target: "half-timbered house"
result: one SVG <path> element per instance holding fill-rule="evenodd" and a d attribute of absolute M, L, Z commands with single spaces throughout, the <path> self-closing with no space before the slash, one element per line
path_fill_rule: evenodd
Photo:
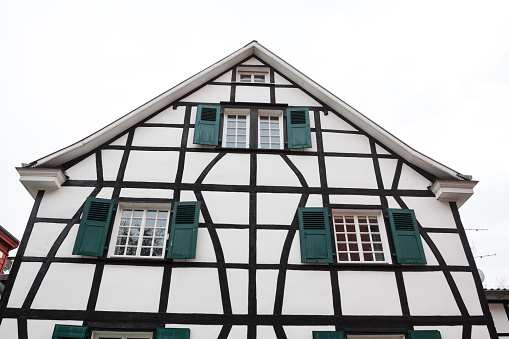
<path fill-rule="evenodd" d="M 496 338 L 496 331 L 457 209 L 472 195 L 476 181 L 421 154 L 336 97 L 255 41 L 244 47 L 83 140 L 18 169 L 20 180 L 35 200 L 5 293 L 1 310 L 0 338 L 60 338 L 287 339 L 437 339 Z"/>

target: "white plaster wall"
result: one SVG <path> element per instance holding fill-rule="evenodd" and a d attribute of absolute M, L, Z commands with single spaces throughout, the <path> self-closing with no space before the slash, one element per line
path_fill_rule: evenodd
<path fill-rule="evenodd" d="M 290 225 L 296 213 L 301 196 L 300 194 L 259 193 L 257 196 L 257 224 L 273 224 Z"/>
<path fill-rule="evenodd" d="M 389 316 L 396 315 L 402 315 L 401 306 L 394 272 L 358 271 L 342 271 L 338 273 L 342 311 L 344 315 L 385 315 Z"/>
<path fill-rule="evenodd" d="M 398 188 L 401 189 L 416 189 L 427 190 L 432 183 L 407 165 L 403 164 L 400 178 Z"/>
<path fill-rule="evenodd" d="M 436 330 L 440 331 L 441 337 L 443 339 L 462 339 L 463 326 L 414 326 L 414 330 Z M 472 337 L 470 338 L 476 339 L 480 339 L 472 335 Z"/>
<path fill-rule="evenodd" d="M 290 106 L 304 106 L 302 107 L 311 106 L 321 106 L 319 103 L 300 89 L 298 88 L 275 88 L 276 103 L 286 103 Z"/>
<path fill-rule="evenodd" d="M 320 187 L 320 182 L 318 162 L 318 158 L 316 157 L 305 156 L 289 155 L 288 157 L 292 162 L 298 169 L 304 177 L 309 187 Z"/>
<path fill-rule="evenodd" d="M 227 71 L 227 72 L 222 75 L 221 75 L 215 79 L 214 78 L 214 82 L 231 82 L 232 72 L 233 71 Z"/>
<path fill-rule="evenodd" d="M 131 151 L 128 160 L 124 176 L 124 181 L 162 182 L 174 182 L 178 164 L 179 152 L 163 151 Z"/>
<path fill-rule="evenodd" d="M 311 132 L 311 148 L 297 149 L 295 150 L 298 150 L 310 152 L 317 152 L 316 133 L 317 132 Z"/>
<path fill-rule="evenodd" d="M 287 338 L 296 339 L 308 339 L 312 338 L 312 331 L 335 331 L 335 326 L 282 326 L 286 334 Z"/>
<path fill-rule="evenodd" d="M 120 266 L 105 265 L 103 274 L 99 290 L 96 309 L 102 311 L 148 312 L 157 312 L 158 310 L 163 272 L 163 267 Z M 133 291 L 138 291 L 139 295 L 133 299 Z"/>
<path fill-rule="evenodd" d="M 189 259 L 183 261 L 209 262 L 217 262 L 216 257 L 212 241 L 209 233 L 206 228 L 199 228 L 198 231 L 197 238 L 196 251 L 196 255 L 195 259 Z"/>
<path fill-rule="evenodd" d="M 35 223 L 26 248 L 24 256 L 28 256 L 45 257 L 54 243 L 56 239 L 61 232 L 65 226 L 65 224 L 47 223 Z"/>
<path fill-rule="evenodd" d="M 330 200 L 330 204 L 350 204 L 371 205 L 379 205 L 381 204 L 380 199 L 378 196 L 373 196 L 353 195 L 331 195 L 329 196 Z"/>
<path fill-rule="evenodd" d="M 197 107 L 198 106 L 192 106 L 191 109 L 190 122 L 191 124 L 195 124 L 196 123 Z M 191 133 L 192 132 L 190 129 L 189 133 L 188 140 L 189 141 L 191 141 L 191 145 L 192 144 L 194 133 L 195 132 Z M 188 143 L 189 146 L 189 142 Z"/>
<path fill-rule="evenodd" d="M 401 208 L 401 207 L 398 202 L 393 198 L 395 197 L 387 196 L 388 206 L 390 208 Z"/>
<path fill-rule="evenodd" d="M 333 309 L 331 283 L 329 272 L 321 271 L 295 271 L 289 270 L 286 274 L 286 280 L 282 314 L 301 314 L 324 315 L 330 315 L 334 313 Z"/>
<path fill-rule="evenodd" d="M 317 194 L 312 194 L 310 195 L 309 195 L 307 200 L 306 202 L 306 206 L 304 207 L 323 207 L 323 200 L 321 195 Z"/>
<path fill-rule="evenodd" d="M 184 119 L 186 107 L 184 106 L 178 106 L 175 110 L 171 107 L 170 107 L 159 113 L 155 116 L 147 121 L 147 123 L 156 123 L 179 124 L 184 124 Z"/>
<path fill-rule="evenodd" d="M 214 103 L 218 103 L 221 101 L 230 101 L 230 86 L 218 85 L 211 85 L 209 84 L 195 92 L 184 98 L 180 101 L 187 102 L 193 102 Z"/>
<path fill-rule="evenodd" d="M 65 173 L 69 176 L 70 180 L 97 180 L 96 162 L 96 158 L 95 154 L 93 154 L 78 163 L 65 171 Z"/>
<path fill-rule="evenodd" d="M 103 179 L 106 181 L 115 181 L 117 177 L 120 165 L 123 155 L 124 151 L 120 150 L 103 150 L 101 151 L 103 170 Z"/>
<path fill-rule="evenodd" d="M 73 225 L 58 250 L 57 249 L 56 257 L 71 257 L 80 258 L 83 256 L 79 255 L 73 255 L 72 253 L 74 246 L 79 227 L 79 223 Z"/>
<path fill-rule="evenodd" d="M 40 263 L 22 262 L 12 289 L 8 304 L 8 307 L 15 308 L 19 308 L 21 307 L 32 284 L 42 264 Z"/>
<path fill-rule="evenodd" d="M 127 137 L 128 135 L 127 133 L 122 136 L 118 138 L 109 144 L 112 145 L 125 146 L 127 141 Z"/>
<path fill-rule="evenodd" d="M 182 128 L 160 127 L 138 127 L 135 131 L 132 146 L 141 146 L 164 147 L 180 147 L 182 140 Z"/>
<path fill-rule="evenodd" d="M 275 333 L 274 328 L 273 326 L 257 326 L 256 329 L 256 338 L 259 339 L 277 339 L 277 337 Z"/>
<path fill-rule="evenodd" d="M 222 314 L 223 312 L 217 268 L 187 268 L 173 268 L 172 273 L 170 287 L 169 299 L 167 313 L 203 313 Z"/>
<path fill-rule="evenodd" d="M 248 270 L 242 269 L 226 269 L 232 309 L 233 314 L 248 314 Z"/>
<path fill-rule="evenodd" d="M 324 149 L 325 152 L 355 153 L 367 154 L 371 154 L 369 140 L 366 136 L 358 134 L 332 133 L 333 132 L 322 132 Z"/>
<path fill-rule="evenodd" d="M 439 251 L 442 255 L 447 265 L 468 266 L 468 262 L 460 239 L 459 234 L 454 234 L 428 233 L 430 237 L 437 247 Z"/>
<path fill-rule="evenodd" d="M 206 191 L 202 192 L 205 203 L 206 203 L 213 222 L 218 223 L 245 224 L 249 224 L 249 193 L 227 192 L 219 192 Z"/>
<path fill-rule="evenodd" d="M 218 154 L 213 153 L 199 152 L 187 152 L 185 159 L 183 175 L 182 182 L 189 183 L 194 183 L 205 168 Z M 215 166 L 216 166 L 220 163 L 218 162 Z"/>
<path fill-rule="evenodd" d="M 127 188 L 122 188 L 120 193 L 120 197 L 141 198 L 156 198 L 173 199 L 173 190 L 167 189 L 147 189 Z"/>
<path fill-rule="evenodd" d="M 17 326 L 17 319 L 4 318 L 1 323 L 0 326 L 0 338 L 16 338 L 18 337 Z M 50 338 L 51 334 L 46 338 Z"/>
<path fill-rule="evenodd" d="M 253 102 L 266 103 L 270 103 L 270 87 L 252 86 L 247 86 L 237 85 L 235 95 L 235 102 Z"/>
<path fill-rule="evenodd" d="M 168 328 L 190 328 L 190 339 L 216 339 L 221 331 L 222 327 L 221 325 L 204 325 L 182 324 L 166 324 L 165 327 Z M 229 338 L 235 338 L 230 336 L 229 336 Z"/>
<path fill-rule="evenodd" d="M 293 239 L 289 254 L 288 263 L 291 264 L 301 264 L 300 240 L 300 238 L 299 231 L 297 230 Z"/>
<path fill-rule="evenodd" d="M 349 158 L 325 157 L 325 161 L 327 172 L 327 181 L 329 187 L 369 188 L 376 190 L 377 186 L 373 163 L 372 159 L 368 158 Z"/>
<path fill-rule="evenodd" d="M 254 58 L 251 58 L 242 63 L 242 65 L 265 65 L 265 64 L 261 62 L 257 59 L 253 57 Z"/>
<path fill-rule="evenodd" d="M 284 160 L 278 155 L 259 154 L 257 157 L 257 185 L 272 186 L 289 186 L 300 187 L 302 186 L 296 175 Z"/>
<path fill-rule="evenodd" d="M 83 322 L 82 321 L 60 320 L 41 320 L 27 319 L 27 326 L 28 338 L 33 339 L 41 339 L 52 338 L 53 333 L 55 324 L 68 325 L 72 325 L 81 326 Z M 17 334 L 13 337 L 5 337 L 5 339 L 11 339 L 18 338 Z"/>
<path fill-rule="evenodd" d="M 275 84 L 286 85 L 292 85 L 292 83 L 287 80 L 277 72 L 275 72 L 274 75 Z"/>
<path fill-rule="evenodd" d="M 410 209 L 414 209 L 415 214 L 418 221 L 423 227 L 440 228 L 457 228 L 449 205 L 447 202 L 440 202 L 434 197 L 402 197 L 402 199 Z"/>
<path fill-rule="evenodd" d="M 375 145 L 377 154 L 381 155 L 384 154 L 391 154 L 391 153 L 387 151 L 379 145 L 377 144 Z"/>
<path fill-rule="evenodd" d="M 320 116 L 321 126 L 322 129 L 340 130 L 355 131 L 359 131 L 347 122 L 332 112 L 330 110 L 329 112 L 326 116 L 323 112 Z"/>
<path fill-rule="evenodd" d="M 257 297 L 257 314 L 273 314 L 278 274 L 278 270 L 257 270 L 256 275 Z"/>
<path fill-rule="evenodd" d="M 488 326 L 472 326 L 472 332 L 471 337 L 477 339 L 488 339 L 490 338 L 489 331 L 487 327 Z"/>
<path fill-rule="evenodd" d="M 483 315 L 483 313 L 473 277 L 472 273 L 468 272 L 451 272 L 452 275 L 467 308 L 469 315 Z"/>
<path fill-rule="evenodd" d="M 247 338 L 247 326 L 238 325 L 234 325 L 230 331 L 228 338 L 234 339 L 235 338 Z"/>
<path fill-rule="evenodd" d="M 226 263 L 249 263 L 249 229 L 216 229 L 220 241 Z"/>
<path fill-rule="evenodd" d="M 257 230 L 256 240 L 257 244 L 257 263 L 262 264 L 277 264 L 280 262 L 282 250 L 288 231 L 286 230 Z"/>
<path fill-rule="evenodd" d="M 38 292 L 35 297 L 33 302 L 32 307 L 36 309 L 53 309 L 76 310 L 85 310 L 87 305 L 95 269 L 95 265 L 87 264 L 52 263 L 46 275 L 43 280 Z"/>
<path fill-rule="evenodd" d="M 509 333 L 509 320 L 504 308 L 503 304 L 501 304 L 489 303 L 489 307 L 491 315 L 492 315 L 496 330 L 499 333 Z"/>
<path fill-rule="evenodd" d="M 385 190 L 386 189 L 390 189 L 392 186 L 393 181 L 397 164 L 397 160 L 395 159 L 378 159 L 383 182 Z"/>
<path fill-rule="evenodd" d="M 207 184 L 243 185 L 249 185 L 250 167 L 250 154 L 227 154 L 218 161 L 204 179 L 203 183 Z"/>
<path fill-rule="evenodd" d="M 403 272 L 404 281 L 409 305 L 410 315 L 461 315 L 449 286 L 442 272 Z"/>
<path fill-rule="evenodd" d="M 98 198 L 107 199 L 111 199 L 112 197 L 114 188 L 112 187 L 103 187 L 96 196 Z"/>
<path fill-rule="evenodd" d="M 72 218 L 83 204 L 84 204 L 86 199 L 94 189 L 90 187 L 74 187 L 64 186 L 56 190 L 46 191 L 40 205 L 37 217 L 60 218 Z M 61 203 L 65 201 L 65 204 Z"/>
<path fill-rule="evenodd" d="M 421 237 L 421 242 L 423 246 L 425 256 L 427 265 L 438 265 L 438 261 L 428 245 Z"/>

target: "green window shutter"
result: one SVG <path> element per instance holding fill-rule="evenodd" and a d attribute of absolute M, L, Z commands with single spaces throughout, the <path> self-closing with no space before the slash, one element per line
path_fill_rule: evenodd
<path fill-rule="evenodd" d="M 171 228 L 170 231 L 170 240 L 167 257 L 175 259 L 191 259 L 195 258 L 197 235 L 199 221 L 200 207 L 200 202 L 176 202 L 174 205 Z"/>
<path fill-rule="evenodd" d="M 424 330 L 420 331 L 414 330 L 409 330 L 408 335 L 409 333 L 409 339 L 440 339 L 442 338 L 440 332 L 437 330 Z"/>
<path fill-rule="evenodd" d="M 188 328 L 157 328 L 156 330 L 156 334 L 155 339 L 189 339 L 190 337 L 190 329 Z"/>
<path fill-rule="evenodd" d="M 332 253 L 332 249 L 329 224 L 328 209 L 326 208 L 310 208 L 298 207 L 299 232 L 300 236 L 301 260 L 304 263 L 333 263 Z"/>
<path fill-rule="evenodd" d="M 288 108 L 287 111 L 287 142 L 289 148 L 311 148 L 311 137 L 309 117 L 309 112 L 308 108 Z"/>
<path fill-rule="evenodd" d="M 53 332 L 52 339 L 66 339 L 70 338 L 77 339 L 86 339 L 88 332 L 88 326 L 82 326 L 62 325 L 56 324 Z"/>
<path fill-rule="evenodd" d="M 89 197 L 86 201 L 74 247 L 72 254 L 102 257 L 105 247 L 105 245 L 108 232 L 110 226 L 114 208 L 114 201 L 109 199 L 102 199 Z"/>
<path fill-rule="evenodd" d="M 345 339 L 345 336 L 343 331 L 312 331 L 313 339 Z"/>
<path fill-rule="evenodd" d="M 216 106 L 198 105 L 197 110 L 197 114 L 193 142 L 194 144 L 211 145 L 217 146 L 219 141 L 220 106 Z"/>
<path fill-rule="evenodd" d="M 388 209 L 388 215 L 398 263 L 407 264 L 426 264 L 426 261 L 417 222 L 414 211 L 410 209 Z"/>

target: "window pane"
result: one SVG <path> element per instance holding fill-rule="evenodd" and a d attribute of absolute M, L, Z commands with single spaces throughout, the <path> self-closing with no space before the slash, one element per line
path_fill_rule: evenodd
<path fill-rule="evenodd" d="M 156 218 L 157 212 L 158 211 L 150 210 L 148 211 L 147 212 L 147 218 Z"/>

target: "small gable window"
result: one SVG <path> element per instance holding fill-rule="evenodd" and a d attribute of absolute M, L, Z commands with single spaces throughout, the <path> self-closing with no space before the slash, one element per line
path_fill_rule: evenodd
<path fill-rule="evenodd" d="M 240 66 L 237 70 L 237 81 L 243 83 L 267 83 L 268 81 L 269 67 L 244 66 Z"/>

